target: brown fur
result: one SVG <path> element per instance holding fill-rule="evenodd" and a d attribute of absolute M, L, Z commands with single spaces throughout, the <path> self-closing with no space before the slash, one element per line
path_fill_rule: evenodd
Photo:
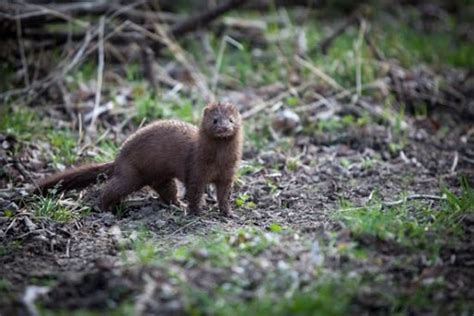
<path fill-rule="evenodd" d="M 216 186 L 219 208 L 222 214 L 227 215 L 231 212 L 230 195 L 234 176 L 242 151 L 241 117 L 234 105 L 227 103 L 211 103 L 205 109 L 200 128 L 187 123 L 171 120 L 157 121 L 139 130 L 128 138 L 124 143 L 114 162 L 71 169 L 48 178 L 39 184 L 40 190 L 45 192 L 59 183 L 63 185 L 58 189 L 65 190 L 82 188 L 94 182 L 100 173 L 105 173 L 110 177 L 101 195 L 101 209 L 108 210 L 118 203 L 123 197 L 147 185 L 153 188 L 166 203 L 179 203 L 175 178 L 183 182 L 186 188 L 186 198 L 189 204 L 190 214 L 200 214 L 200 202 L 206 185 L 212 183 Z"/>

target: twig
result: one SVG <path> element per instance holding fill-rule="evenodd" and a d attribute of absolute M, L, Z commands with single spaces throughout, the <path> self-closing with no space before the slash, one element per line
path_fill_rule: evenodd
<path fill-rule="evenodd" d="M 467 162 L 471 164 L 474 164 L 474 159 L 470 159 L 470 158 L 463 156 L 461 156 L 461 158 L 462 160 Z"/>
<path fill-rule="evenodd" d="M 98 65 L 97 84 L 95 98 L 94 108 L 93 108 L 91 121 L 89 126 L 89 130 L 95 129 L 95 125 L 98 114 L 97 110 L 100 104 L 103 77 L 104 65 L 104 26 L 105 20 L 103 15 L 100 20 L 99 33 L 99 37 L 98 42 L 99 40 L 98 59 Z"/>
<path fill-rule="evenodd" d="M 39 190 L 38 184 L 37 183 L 30 174 L 24 167 L 20 160 L 14 160 L 13 163 L 16 169 L 26 178 L 32 183 L 37 190 Z"/>
<path fill-rule="evenodd" d="M 365 20 L 361 18 L 360 22 L 359 35 L 357 40 L 355 44 L 356 62 L 356 85 L 357 97 L 360 97 L 362 92 L 361 84 L 362 80 L 362 71 L 361 50 L 363 39 L 365 35 L 367 26 Z"/>
<path fill-rule="evenodd" d="M 265 109 L 270 106 L 275 104 L 285 98 L 289 96 L 290 96 L 291 92 L 287 90 L 283 92 L 271 99 L 266 101 L 263 100 L 255 105 L 250 109 L 245 112 L 242 113 L 242 117 L 243 119 L 247 119 L 257 114 Z M 306 82 L 306 83 L 297 88 L 297 92 L 299 92 L 305 90 L 311 84 L 310 82 Z"/>
<path fill-rule="evenodd" d="M 39 315 L 38 309 L 35 303 L 36 299 L 41 296 L 46 294 L 50 289 L 49 287 L 44 287 L 33 285 L 31 285 L 26 288 L 24 293 L 21 299 L 22 304 L 24 305 L 27 311 L 27 314 L 30 315 L 34 316 Z"/>
<path fill-rule="evenodd" d="M 93 142 L 89 142 L 91 143 L 86 144 L 78 149 L 77 154 L 79 156 L 83 155 L 82 154 L 87 148 L 97 146 L 97 144 L 101 142 L 110 132 L 111 131 L 110 128 L 108 128 Z M 78 145 L 79 147 L 79 143 L 78 141 Z"/>
<path fill-rule="evenodd" d="M 145 47 L 141 49 L 142 64 L 142 69 L 143 77 L 148 80 L 150 89 L 151 89 L 153 94 L 156 94 L 157 85 L 156 82 L 155 78 L 156 78 L 153 65 L 154 54 L 153 50 L 148 47 Z"/>
<path fill-rule="evenodd" d="M 23 239 L 31 235 L 37 234 L 47 231 L 43 228 L 39 229 L 37 229 L 35 230 L 29 231 L 18 236 L 15 236 L 15 240 L 18 240 Z"/>
<path fill-rule="evenodd" d="M 197 87 L 200 91 L 205 99 L 212 102 L 215 98 L 214 94 L 211 92 L 203 75 L 195 64 L 190 62 L 187 57 L 185 52 L 178 43 L 170 38 L 168 34 L 160 24 L 155 24 L 155 28 L 157 32 L 161 37 L 163 42 L 172 53 L 178 62 L 187 70 L 189 74 L 193 79 Z"/>
<path fill-rule="evenodd" d="M 200 221 L 202 219 L 198 218 L 182 226 L 167 236 L 168 237 L 170 237 L 176 234 L 186 228 Z"/>
<path fill-rule="evenodd" d="M 72 239 L 68 238 L 66 248 L 66 257 L 69 258 L 70 256 L 70 246 L 71 240 Z"/>
<path fill-rule="evenodd" d="M 70 11 L 68 15 L 66 12 L 61 12 L 55 8 L 55 9 L 48 7 L 36 4 L 26 3 L 22 3 L 22 7 L 23 6 L 27 8 L 29 7 L 37 9 L 37 11 L 33 11 L 16 15 L 16 16 L 12 18 L 23 20 L 26 24 L 28 24 L 35 26 L 48 20 L 62 21 L 66 21 L 74 23 L 82 27 L 88 27 L 90 23 L 71 17 L 75 13 Z M 51 17 L 45 17 L 49 15 Z"/>
<path fill-rule="evenodd" d="M 76 124 L 77 118 L 72 109 L 72 105 L 71 101 L 70 96 L 63 82 L 62 81 L 58 81 L 57 85 L 61 93 L 64 104 L 64 107 L 67 113 L 73 124 L 74 125 Z"/>
<path fill-rule="evenodd" d="M 10 224 L 8 226 L 5 230 L 3 234 L 5 236 L 6 236 L 8 232 L 15 224 L 17 220 L 17 217 L 14 217 Z"/>
<path fill-rule="evenodd" d="M 194 16 L 172 27 L 170 33 L 174 36 L 181 36 L 191 31 L 198 29 L 211 22 L 218 17 L 226 12 L 236 8 L 244 4 L 248 0 L 227 0 L 229 1 L 220 4 L 211 9 L 200 14 Z"/>
<path fill-rule="evenodd" d="M 399 200 L 386 202 L 381 202 L 382 206 L 396 206 L 404 203 L 408 201 L 415 200 L 446 200 L 446 196 L 440 196 L 425 194 L 413 194 Z"/>
<path fill-rule="evenodd" d="M 388 75 L 392 83 L 393 88 L 392 88 L 395 92 L 396 99 L 402 104 L 407 104 L 406 99 L 405 90 L 396 73 L 394 69 L 395 67 L 393 64 L 386 61 L 385 58 L 381 52 L 377 47 L 370 36 L 369 32 L 365 32 L 364 38 L 369 48 L 373 54 L 376 60 L 385 64 L 389 66 Z"/>
<path fill-rule="evenodd" d="M 71 62 L 68 58 L 59 64 L 54 71 L 53 71 L 47 76 L 41 80 L 34 83 L 28 88 L 10 90 L 0 94 L 0 99 L 7 98 L 23 94 L 30 91 L 34 91 L 36 93 L 32 97 L 36 96 L 44 91 L 58 80 L 62 80 L 66 74 L 81 63 L 86 57 L 97 49 L 99 43 L 92 45 L 89 49 L 88 46 L 92 39 L 98 35 L 98 30 L 92 31 L 88 30 L 80 47 L 74 54 Z M 104 37 L 104 42 L 108 40 L 114 36 L 130 23 L 129 21 L 125 21 L 114 28 L 111 32 L 107 32 L 107 36 Z"/>
<path fill-rule="evenodd" d="M 29 87 L 24 88 L 20 89 L 10 90 L 0 94 L 0 99 L 5 98 L 5 99 L 31 91 L 36 92 L 36 94 L 32 94 L 31 98 L 38 94 L 39 94 L 45 90 L 51 85 L 58 80 L 62 80 L 67 73 L 76 66 L 79 61 L 81 60 L 85 53 L 85 51 L 91 40 L 95 34 L 93 35 L 88 31 L 85 36 L 83 44 L 79 48 L 70 62 L 68 58 L 57 66 L 55 71 L 53 71 L 47 76 L 41 80 L 35 82 Z"/>
<path fill-rule="evenodd" d="M 314 74 L 320 78 L 331 86 L 337 90 L 341 90 L 345 91 L 347 90 L 343 87 L 332 78 L 308 61 L 296 55 L 295 59 L 297 63 L 311 71 Z"/>
<path fill-rule="evenodd" d="M 222 38 L 219 50 L 214 69 L 214 73 L 211 88 L 211 92 L 212 90 L 215 94 L 216 93 L 217 83 L 218 85 L 219 74 L 224 55 L 225 49 L 228 43 L 234 46 L 240 50 L 243 50 L 243 45 L 229 36 L 226 35 Z"/>
<path fill-rule="evenodd" d="M 330 47 L 335 39 L 343 33 L 346 29 L 359 20 L 359 15 L 356 13 L 351 15 L 345 23 L 341 25 L 337 28 L 329 35 L 325 38 L 318 44 L 317 49 L 323 53 L 325 55 L 326 55 Z"/>
<path fill-rule="evenodd" d="M 78 138 L 76 146 L 76 150 L 78 147 L 79 149 L 84 138 L 83 123 L 83 118 L 82 113 L 79 113 L 78 118 Z M 79 152 L 78 155 L 80 155 Z"/>
<path fill-rule="evenodd" d="M 439 196 L 427 194 L 413 194 L 405 197 L 401 199 L 393 201 L 384 201 L 380 202 L 380 206 L 383 208 L 384 207 L 391 207 L 400 205 L 407 202 L 407 201 L 418 200 L 444 201 L 447 199 L 443 194 L 443 196 Z M 365 209 L 371 206 L 360 206 L 340 209 L 340 211 L 352 211 Z M 373 197 L 373 193 L 372 191 L 367 200 L 367 203 L 371 201 Z"/>
<path fill-rule="evenodd" d="M 27 88 L 30 84 L 28 67 L 24 46 L 22 35 L 22 27 L 21 20 L 17 18 L 16 20 L 17 38 L 20 51 L 21 60 L 23 67 L 25 86 Z"/>
<path fill-rule="evenodd" d="M 455 151 L 452 165 L 449 172 L 454 173 L 457 167 L 459 159 L 459 153 L 456 151 Z"/>

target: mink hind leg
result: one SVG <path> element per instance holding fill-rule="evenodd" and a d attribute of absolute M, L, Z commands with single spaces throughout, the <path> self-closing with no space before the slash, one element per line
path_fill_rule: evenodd
<path fill-rule="evenodd" d="M 104 188 L 101 196 L 100 207 L 103 211 L 110 211 L 114 212 L 113 207 L 117 205 L 122 199 L 131 193 L 138 190 L 143 187 L 143 183 L 139 179 L 138 177 L 120 176 L 114 175 L 106 184 Z"/>
<path fill-rule="evenodd" d="M 188 210 L 190 214 L 195 215 L 199 215 L 201 210 L 200 211 L 201 200 L 205 190 L 206 184 L 198 180 L 200 178 L 196 177 L 196 178 L 186 184 L 186 193 L 185 198 L 188 202 Z"/>
<path fill-rule="evenodd" d="M 172 204 L 179 206 L 180 204 L 179 200 L 178 199 L 178 190 L 176 182 L 173 178 L 169 180 L 163 181 L 156 181 L 151 184 L 151 187 L 158 193 L 160 197 L 163 202 L 169 205 Z"/>

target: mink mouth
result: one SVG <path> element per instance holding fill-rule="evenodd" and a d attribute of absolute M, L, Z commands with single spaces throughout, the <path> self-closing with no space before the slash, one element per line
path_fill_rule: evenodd
<path fill-rule="evenodd" d="M 234 131 L 232 130 L 227 130 L 229 131 L 219 132 L 215 132 L 214 135 L 216 138 L 228 138 L 234 135 Z"/>

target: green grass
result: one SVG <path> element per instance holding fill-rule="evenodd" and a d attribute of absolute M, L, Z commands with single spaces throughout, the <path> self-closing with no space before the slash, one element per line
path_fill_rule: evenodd
<path fill-rule="evenodd" d="M 248 208 L 254 208 L 256 207 L 256 203 L 252 201 L 250 196 L 248 194 L 244 193 L 240 194 L 237 194 L 239 195 L 235 198 L 235 202 L 236 207 L 241 208 L 239 207 Z"/>
<path fill-rule="evenodd" d="M 353 129 L 359 129 L 370 124 L 377 124 L 368 112 L 363 112 L 360 116 L 356 116 L 349 114 L 345 115 L 341 117 L 336 115 L 328 118 L 315 120 L 316 121 L 308 122 L 303 126 L 303 133 L 311 135 L 315 134 L 318 136 L 323 136 L 323 135 L 347 133 L 348 130 Z"/>
<path fill-rule="evenodd" d="M 164 253 L 150 231 L 145 228 L 139 229 L 134 235 L 130 245 L 122 245 L 122 251 L 125 261 L 128 261 L 126 250 L 129 249 L 134 253 L 138 262 L 147 265 L 166 265 L 169 260 L 181 262 L 190 267 L 198 265 L 206 262 L 218 267 L 229 267 L 234 263 L 238 256 L 253 255 L 257 255 L 274 244 L 278 239 L 277 231 L 267 232 L 251 227 L 245 227 L 231 233 L 220 231 L 210 232 L 207 237 L 201 237 L 196 239 L 190 243 Z M 188 224 L 184 221 L 183 225 Z"/>
<path fill-rule="evenodd" d="M 434 33 L 421 32 L 401 23 L 396 25 L 385 24 L 376 30 L 380 35 L 377 39 L 377 43 L 385 54 L 390 58 L 395 58 L 400 61 L 402 65 L 409 68 L 415 66 L 421 62 L 436 66 L 443 65 L 449 65 L 459 67 L 470 68 L 474 67 L 474 45 L 466 41 L 456 40 L 456 36 L 452 32 Z"/>
<path fill-rule="evenodd" d="M 346 314 L 355 295 L 360 278 L 356 275 L 348 275 L 343 272 L 332 274 L 328 272 L 322 273 L 311 283 L 307 285 L 300 284 L 300 280 L 294 278 L 292 263 L 282 259 L 280 263 L 266 269 L 263 279 L 256 284 L 251 284 L 247 279 L 237 275 L 231 275 L 222 283 L 216 283 L 212 289 L 203 289 L 190 285 L 180 274 L 172 275 L 176 280 L 183 294 L 187 312 L 191 315 L 321 315 L 342 315 Z M 256 259 L 266 251 L 272 251 L 272 246 L 279 247 L 279 238 L 288 232 L 278 224 L 274 223 L 268 227 L 269 232 L 264 232 L 256 228 L 246 227 L 230 233 L 217 232 L 204 239 L 176 249 L 170 258 L 182 263 L 186 269 L 210 265 L 214 267 L 227 268 L 233 267 L 243 259 L 251 260 Z M 245 298 L 245 293 L 250 290 L 254 293 L 252 298 Z"/>
<path fill-rule="evenodd" d="M 360 76 L 362 85 L 373 81 L 381 75 L 381 71 L 373 62 L 373 58 L 365 43 L 361 38 L 358 25 L 356 28 L 350 28 L 336 38 L 331 45 L 326 55 L 317 50 L 310 51 L 310 59 L 315 66 L 345 88 L 353 88 L 356 84 L 356 74 L 358 68 L 360 71 Z M 314 20 L 310 20 L 305 27 L 309 49 L 315 47 L 328 35 L 321 32 L 324 28 L 321 22 Z M 311 74 L 310 70 L 304 69 L 303 74 L 307 76 Z"/>
<path fill-rule="evenodd" d="M 247 161 L 242 161 L 236 174 L 236 180 L 235 180 L 239 185 L 243 184 L 244 179 L 242 179 L 246 176 L 254 175 L 259 172 L 263 170 L 263 166 L 257 161 L 253 160 L 251 161 L 245 160 Z"/>
<path fill-rule="evenodd" d="M 29 205 L 33 210 L 36 217 L 49 219 L 50 220 L 60 222 L 68 222 L 89 214 L 90 210 L 89 206 L 84 206 L 79 203 L 76 203 L 70 200 L 65 200 L 60 198 L 54 194 L 54 190 L 51 190 L 52 194 L 45 196 L 36 196 L 33 201 L 30 202 Z"/>
<path fill-rule="evenodd" d="M 87 310 L 83 309 L 71 310 L 54 310 L 48 309 L 41 307 L 39 309 L 40 313 L 39 314 L 43 316 L 101 316 L 105 315 L 115 316 L 126 316 L 134 314 L 134 304 L 127 302 L 122 302 L 119 306 L 115 308 L 107 309 L 106 314 L 104 314 L 104 310 Z"/>
<path fill-rule="evenodd" d="M 433 207 L 419 201 L 408 201 L 397 206 L 383 207 L 381 203 L 377 202 L 360 207 L 353 207 L 350 203 L 342 202 L 341 207 L 332 217 L 339 220 L 356 236 L 370 235 L 386 241 L 391 241 L 414 251 L 424 251 L 433 256 L 437 256 L 442 246 L 462 236 L 462 230 L 458 223 L 465 212 L 474 212 L 474 190 L 467 185 L 467 181 L 463 179 L 463 190 L 458 196 L 445 188 L 444 192 L 448 199 L 439 206 Z"/>
<path fill-rule="evenodd" d="M 288 288 L 279 284 L 284 276 L 285 271 L 280 271 L 263 281 L 258 287 L 256 296 L 250 299 L 244 299 L 240 297 L 244 290 L 238 280 L 218 286 L 211 294 L 195 289 L 188 288 L 186 292 L 187 302 L 187 312 L 192 315 L 346 315 L 351 302 L 357 290 L 358 278 L 354 277 L 329 275 L 322 276 L 312 284 L 302 289 L 293 289 L 290 283 Z M 278 288 L 275 288 L 276 283 Z"/>
<path fill-rule="evenodd" d="M 157 261 L 160 257 L 159 246 L 153 239 L 152 233 L 144 227 L 143 227 L 134 232 L 136 234 L 131 239 L 130 250 L 135 254 L 135 258 L 130 259 L 125 250 L 126 245 L 121 245 L 122 249 L 122 257 L 124 261 L 128 264 L 136 264 L 137 262 L 144 265 L 148 265 L 153 263 Z"/>
<path fill-rule="evenodd" d="M 201 107 L 195 107 L 190 99 L 185 98 L 172 101 L 163 99 L 163 98 L 154 96 L 146 91 L 139 91 L 135 93 L 134 100 L 136 108 L 136 114 L 134 118 L 136 124 L 140 124 L 144 121 L 152 121 L 156 119 L 178 119 L 186 122 L 197 123 L 201 115 Z"/>
<path fill-rule="evenodd" d="M 0 257 L 2 257 L 10 254 L 13 253 L 21 248 L 21 242 L 19 241 L 12 241 L 4 245 L 0 245 Z"/>
<path fill-rule="evenodd" d="M 127 80 L 131 82 L 136 81 L 140 81 L 141 77 L 140 70 L 140 65 L 136 63 L 130 63 L 132 64 L 127 64 L 125 69 L 126 75 Z"/>
<path fill-rule="evenodd" d="M 119 150 L 119 146 L 114 142 L 110 140 L 106 139 L 101 141 L 97 144 L 97 146 L 98 154 L 94 156 L 94 160 L 97 162 L 108 162 L 114 160 Z"/>
<path fill-rule="evenodd" d="M 296 172 L 299 167 L 300 167 L 301 163 L 299 159 L 300 158 L 288 158 L 286 161 L 286 166 L 285 166 L 287 171 L 291 173 Z"/>
<path fill-rule="evenodd" d="M 23 141 L 30 140 L 35 133 L 38 120 L 37 116 L 34 112 L 27 108 L 23 107 L 4 106 L 0 111 L 0 133 L 10 134 L 14 136 L 18 139 Z"/>
<path fill-rule="evenodd" d="M 53 153 L 52 159 L 54 163 L 60 163 L 68 165 L 75 163 L 77 160 L 77 155 L 75 149 L 77 142 L 77 136 L 70 130 L 55 130 L 53 129 L 47 132 L 47 141 L 51 144 Z"/>
<path fill-rule="evenodd" d="M 77 70 L 69 74 L 66 78 L 66 82 L 68 82 L 68 85 L 71 90 L 75 90 L 80 89 L 80 83 L 87 83 L 92 80 L 96 79 L 97 75 L 97 66 L 96 62 L 92 60 L 88 60 L 83 63 Z"/>
<path fill-rule="evenodd" d="M 57 283 L 58 285 L 58 278 L 54 276 L 43 276 L 41 277 L 31 277 L 28 279 L 28 283 L 33 285 L 49 287 L 54 287 Z"/>
<path fill-rule="evenodd" d="M 11 282 L 3 278 L 0 278 L 0 295 L 5 294 L 7 294 L 12 286 Z"/>
<path fill-rule="evenodd" d="M 270 134 L 268 122 L 259 122 L 259 124 L 244 124 L 244 137 L 247 142 L 247 146 L 253 146 L 257 150 L 261 150 L 266 147 L 269 143 L 270 138 Z"/>
<path fill-rule="evenodd" d="M 50 121 L 42 119 L 39 115 L 26 106 L 16 106 L 10 105 L 3 108 L 0 112 L 0 132 L 14 136 L 20 142 L 17 146 L 16 150 L 23 145 L 21 142 L 46 141 L 51 145 L 51 151 L 52 155 L 50 160 L 57 164 L 59 163 L 68 165 L 73 163 L 77 160 L 77 156 L 75 152 L 75 148 L 77 143 L 77 135 L 72 131 L 68 129 L 56 129 Z"/>
<path fill-rule="evenodd" d="M 238 256 L 247 255 L 257 255 L 275 243 L 278 238 L 276 234 L 262 231 L 258 229 L 250 227 L 245 227 L 231 233 L 221 232 L 214 232 L 208 237 L 197 241 L 189 245 L 182 246 L 176 249 L 170 257 L 180 261 L 186 262 L 186 265 L 191 266 L 197 265 L 204 260 L 209 262 L 215 266 L 226 267 L 231 266 L 235 261 Z"/>

